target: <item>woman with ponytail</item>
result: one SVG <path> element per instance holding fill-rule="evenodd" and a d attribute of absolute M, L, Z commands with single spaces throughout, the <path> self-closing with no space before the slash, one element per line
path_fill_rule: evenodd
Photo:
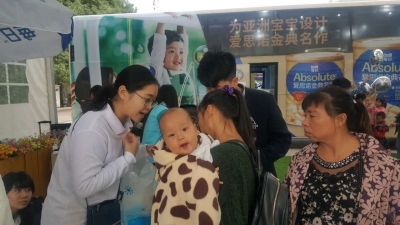
<path fill-rule="evenodd" d="M 256 186 L 256 176 L 254 172 L 252 162 L 250 156 L 257 160 L 257 155 L 255 146 L 251 120 L 243 95 L 237 90 L 231 87 L 224 86 L 222 90 L 218 89 L 212 91 L 206 94 L 198 108 L 198 119 L 201 132 L 207 133 L 215 139 L 220 141 L 221 144 L 211 149 L 211 154 L 213 158 L 213 165 L 219 169 L 219 179 L 224 183 L 220 185 L 220 189 L 218 200 L 222 211 L 221 224 L 238 225 L 248 224 L 254 212 L 253 206 L 255 202 Z"/>
<path fill-rule="evenodd" d="M 400 163 L 382 151 L 379 142 L 372 135 L 368 113 L 363 103 L 355 100 L 343 89 L 332 86 L 327 86 L 307 95 L 301 104 L 305 115 L 303 123 L 304 132 L 314 143 L 307 146 L 293 156 L 284 183 L 290 190 L 292 224 L 338 224 L 349 225 L 400 224 L 400 197 L 398 193 L 400 182 Z"/>
<path fill-rule="evenodd" d="M 147 153 L 145 146 L 140 146 L 136 137 L 128 131 L 132 126 L 132 121 L 139 122 L 151 109 L 155 105 L 159 84 L 152 74 L 145 66 L 133 65 L 122 70 L 113 85 L 103 87 L 95 96 L 91 105 L 92 110 L 84 114 L 72 124 L 68 134 L 63 140 L 48 188 L 47 195 L 43 208 L 41 224 L 46 225 L 95 225 L 105 225 L 116 224 L 120 221 L 119 192 L 120 179 L 128 170 L 131 165 L 145 157 Z"/>

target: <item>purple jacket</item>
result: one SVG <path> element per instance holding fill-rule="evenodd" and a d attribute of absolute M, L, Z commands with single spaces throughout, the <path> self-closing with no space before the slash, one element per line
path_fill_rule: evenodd
<path fill-rule="evenodd" d="M 364 174 L 361 191 L 358 197 L 359 202 L 357 224 L 360 225 L 376 225 L 383 224 L 400 225 L 400 163 L 392 157 L 386 155 L 380 148 L 379 142 L 373 137 L 366 134 L 358 133 L 352 133 L 360 140 L 362 157 L 364 162 Z M 288 186 L 290 194 L 291 208 L 291 219 L 293 225 L 297 215 L 297 203 L 305 179 L 309 168 L 309 165 L 317 149 L 318 144 L 314 143 L 305 147 L 299 152 L 294 155 L 290 163 L 288 172 L 284 181 L 284 185 Z"/>

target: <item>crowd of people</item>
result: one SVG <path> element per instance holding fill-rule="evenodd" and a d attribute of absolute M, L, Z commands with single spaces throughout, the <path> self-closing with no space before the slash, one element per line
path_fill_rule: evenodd
<path fill-rule="evenodd" d="M 36 208 L 31 199 L 35 189 L 32 179 L 23 172 L 6 174 L 3 179 L 6 196 L 0 195 L 0 201 L 9 203 L 8 207 L 0 206 L 0 216 L 4 217 L 4 224 L 61 225 L 106 225 L 117 224 L 121 221 L 120 201 L 123 196 L 120 190 L 121 179 L 135 163 L 151 158 L 157 170 L 158 184 L 155 190 L 151 213 L 151 224 L 221 224 L 238 225 L 253 224 L 260 183 L 258 174 L 254 173 L 254 162 L 261 162 L 262 174 L 276 174 L 274 162 L 286 155 L 291 145 L 291 135 L 273 95 L 266 92 L 245 87 L 237 82 L 235 57 L 231 53 L 223 51 L 210 51 L 205 53 L 198 67 L 197 79 L 209 90 L 197 107 L 195 115 L 179 107 L 176 92 L 171 85 L 160 85 L 154 75 L 145 66 L 131 65 L 120 72 L 113 85 L 93 89 L 91 109 L 74 122 L 61 145 L 41 213 L 35 213 Z M 332 84 L 308 94 L 301 104 L 305 115 L 303 123 L 304 133 L 312 142 L 292 157 L 283 186 L 289 191 L 286 201 L 290 202 L 287 220 L 282 224 L 340 224 L 345 225 L 400 224 L 400 162 L 387 154 L 388 145 L 385 136 L 389 126 L 385 123 L 385 100 L 377 98 L 371 105 L 370 96 L 360 93 L 352 95 L 351 83 L 339 78 Z M 143 130 L 139 138 L 129 130 L 141 121 Z M 400 127 L 400 120 L 393 126 Z"/>

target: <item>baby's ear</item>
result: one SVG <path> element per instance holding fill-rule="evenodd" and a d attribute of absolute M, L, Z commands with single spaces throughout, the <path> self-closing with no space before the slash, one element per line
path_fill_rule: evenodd
<path fill-rule="evenodd" d="M 198 144 L 200 145 L 202 142 L 202 138 L 200 134 L 196 137 L 198 137 Z"/>

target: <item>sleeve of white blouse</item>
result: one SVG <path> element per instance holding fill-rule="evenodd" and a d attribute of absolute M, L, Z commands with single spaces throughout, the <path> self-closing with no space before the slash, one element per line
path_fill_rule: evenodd
<path fill-rule="evenodd" d="M 71 151 L 70 157 L 73 164 L 71 168 L 74 191 L 79 197 L 86 198 L 103 190 L 109 187 L 120 179 L 129 169 L 130 165 L 136 162 L 136 158 L 133 154 L 126 152 L 125 155 L 119 157 L 105 166 L 104 161 L 108 153 L 108 144 L 105 137 L 94 131 L 82 131 L 84 132 L 75 133 L 71 138 L 71 145 L 69 151 Z"/>
<path fill-rule="evenodd" d="M 13 218 L 12 220 L 12 215 L 8 198 L 6 194 L 5 189 L 1 176 L 0 177 L 0 225 L 14 225 Z"/>

